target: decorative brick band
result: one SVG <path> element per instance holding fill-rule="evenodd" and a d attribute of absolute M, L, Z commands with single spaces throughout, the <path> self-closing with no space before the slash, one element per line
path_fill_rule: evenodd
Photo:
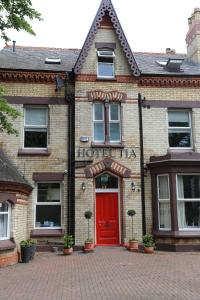
<path fill-rule="evenodd" d="M 28 71 L 30 72 L 24 71 L 19 71 L 11 70 L 13 71 L 5 70 L 1 70 L 0 73 L 0 81 L 5 82 L 21 82 L 25 83 L 29 82 L 34 83 L 55 83 L 55 79 L 56 75 L 60 75 L 58 76 L 63 79 L 65 78 L 65 76 L 64 72 L 60 73 L 46 72 L 40 72 Z"/>
<path fill-rule="evenodd" d="M 92 91 L 88 92 L 88 99 L 91 101 L 104 101 L 106 100 L 116 102 L 123 102 L 127 99 L 127 95 L 124 93 L 117 91 L 113 91 L 107 92 L 100 90 L 94 90 L 96 91 Z"/>
<path fill-rule="evenodd" d="M 193 88 L 199 88 L 200 86 L 200 78 L 190 77 L 142 77 L 144 78 L 139 78 L 138 83 L 139 87 L 148 87 L 171 88 L 175 88 L 179 87 L 184 88 L 182 87 Z"/>
<path fill-rule="evenodd" d="M 86 178 L 92 178 L 103 172 L 107 170 L 121 177 L 128 178 L 131 176 L 131 170 L 115 161 L 110 158 L 105 158 L 105 159 L 91 166 L 86 167 L 84 171 L 86 176 Z"/>
<path fill-rule="evenodd" d="M 137 84 L 138 80 L 138 78 L 136 78 L 130 75 L 118 75 L 113 79 L 99 79 L 96 74 L 79 74 L 81 75 L 76 75 L 76 81 L 85 82 L 112 82 L 112 84 L 119 83 L 133 83 Z"/>

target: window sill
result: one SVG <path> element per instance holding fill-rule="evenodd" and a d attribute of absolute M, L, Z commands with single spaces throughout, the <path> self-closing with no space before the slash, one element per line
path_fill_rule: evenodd
<path fill-rule="evenodd" d="M 32 237 L 30 238 L 41 237 L 60 237 L 64 236 L 64 230 L 62 229 L 36 229 L 32 230 L 30 236 Z"/>
<path fill-rule="evenodd" d="M 50 149 L 19 149 L 18 152 L 18 156 L 49 156 L 51 153 Z"/>
<path fill-rule="evenodd" d="M 182 231 L 184 230 L 178 231 L 166 231 L 168 230 L 164 231 L 160 230 L 158 231 L 154 231 L 153 233 L 155 237 L 161 237 L 165 238 L 163 237 L 169 238 L 167 237 L 177 238 L 181 238 L 179 239 L 186 238 L 200 238 L 200 230 L 192 231 L 193 230 L 187 231 Z"/>
<path fill-rule="evenodd" d="M 115 77 L 113 78 L 97 77 L 96 80 L 97 81 L 117 81 L 117 79 Z"/>
<path fill-rule="evenodd" d="M 13 241 L 9 240 L 0 240 L 0 251 L 9 250 L 13 249 L 17 246 L 16 245 Z"/>
<path fill-rule="evenodd" d="M 123 149 L 125 147 L 124 144 L 111 144 L 113 143 L 100 144 L 92 142 L 91 145 L 92 148 L 114 148 Z"/>

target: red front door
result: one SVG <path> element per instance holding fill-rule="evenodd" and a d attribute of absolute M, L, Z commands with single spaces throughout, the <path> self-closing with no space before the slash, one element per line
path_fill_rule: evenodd
<path fill-rule="evenodd" d="M 96 196 L 96 239 L 97 245 L 118 245 L 119 243 L 119 225 L 118 204 L 118 193 L 97 193 Z"/>

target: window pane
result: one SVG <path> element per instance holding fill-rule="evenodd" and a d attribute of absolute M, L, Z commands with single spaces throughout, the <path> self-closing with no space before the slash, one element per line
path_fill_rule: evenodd
<path fill-rule="evenodd" d="M 110 104 L 110 120 L 119 120 L 119 108 L 118 104 L 114 103 L 116 104 Z"/>
<path fill-rule="evenodd" d="M 26 108 L 25 111 L 25 125 L 36 125 L 40 126 L 43 125 L 43 126 L 47 125 L 47 108 Z"/>
<path fill-rule="evenodd" d="M 110 141 L 120 141 L 120 124 L 118 123 L 110 123 Z"/>
<path fill-rule="evenodd" d="M 1 238 L 5 238 L 7 237 L 8 227 L 8 214 L 0 214 L 0 240 Z"/>
<path fill-rule="evenodd" d="M 168 180 L 168 176 L 158 176 L 158 191 L 159 195 L 158 195 L 160 200 L 165 199 L 169 199 L 169 189 Z"/>
<path fill-rule="evenodd" d="M 7 203 L 3 203 L 1 207 L 0 208 L 0 212 L 8 212 L 8 204 Z"/>
<path fill-rule="evenodd" d="M 163 229 L 167 228 L 171 228 L 171 217 L 170 206 L 170 202 L 166 202 L 162 203 L 160 201 L 159 206 L 160 223 L 160 228 Z"/>
<path fill-rule="evenodd" d="M 172 111 L 168 113 L 169 125 L 169 126 L 174 127 L 188 127 L 190 126 L 189 117 L 189 112 L 177 111 Z"/>
<path fill-rule="evenodd" d="M 118 178 L 109 174 L 110 173 L 105 173 L 101 175 L 96 178 L 96 188 L 99 189 L 114 189 L 118 188 Z"/>
<path fill-rule="evenodd" d="M 94 105 L 94 120 L 98 121 L 102 121 L 104 119 L 103 116 L 103 105 L 101 103 L 97 103 L 95 104 Z"/>
<path fill-rule="evenodd" d="M 200 226 L 200 202 L 179 202 L 178 205 L 178 218 L 179 228 L 199 228 Z"/>
<path fill-rule="evenodd" d="M 199 199 L 200 197 L 200 176 L 198 175 L 179 175 L 177 176 L 178 182 L 178 198 L 181 199 Z"/>
<path fill-rule="evenodd" d="M 105 138 L 104 137 L 104 123 L 94 123 L 94 139 L 95 141 L 99 141 L 104 142 Z"/>
<path fill-rule="evenodd" d="M 47 130 L 45 129 L 40 130 L 40 129 L 32 131 L 34 130 L 32 129 L 26 129 L 24 135 L 24 147 L 31 148 L 47 148 Z"/>
<path fill-rule="evenodd" d="M 172 147 L 191 147 L 191 136 L 190 131 L 186 132 L 182 132 L 177 130 L 178 131 L 170 130 L 169 131 L 169 146 Z"/>
<path fill-rule="evenodd" d="M 60 227 L 61 225 L 61 206 L 59 205 L 36 205 L 36 227 Z"/>
<path fill-rule="evenodd" d="M 114 77 L 114 67 L 113 63 L 107 63 L 99 62 L 98 65 L 98 76 L 107 77 Z"/>
<path fill-rule="evenodd" d="M 40 202 L 60 202 L 60 184 L 58 183 L 38 183 L 38 197 L 37 201 Z"/>

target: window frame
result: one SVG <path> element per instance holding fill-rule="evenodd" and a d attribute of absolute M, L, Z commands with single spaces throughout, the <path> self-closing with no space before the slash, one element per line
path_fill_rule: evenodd
<path fill-rule="evenodd" d="M 157 201 L 158 217 L 158 227 L 160 231 L 167 231 L 171 230 L 172 226 L 171 221 L 171 208 L 170 193 L 170 189 L 169 174 L 165 173 L 167 174 L 157 174 Z M 169 203 L 170 207 L 170 221 L 171 227 L 165 228 L 160 227 L 160 203 Z M 159 178 L 161 177 L 167 177 L 168 190 L 169 198 L 167 199 L 160 199 L 159 196 L 160 196 L 159 189 Z"/>
<path fill-rule="evenodd" d="M 0 241 L 6 240 L 10 239 L 10 222 L 11 214 L 10 209 L 11 211 L 10 206 L 11 205 L 7 202 L 3 203 L 2 204 L 2 205 L 5 204 L 9 205 L 8 206 L 8 211 L 6 212 L 0 212 L 0 215 L 5 215 L 9 216 L 7 218 L 7 233 L 6 237 L 0 237 Z"/>
<path fill-rule="evenodd" d="M 200 202 L 200 198 L 179 198 L 178 189 L 178 176 L 185 176 L 183 175 L 194 176 L 192 175 L 200 176 L 200 173 L 176 173 L 176 192 L 177 208 L 177 219 L 179 223 L 178 214 L 178 203 L 181 202 Z M 189 227 L 180 228 L 178 224 L 179 231 L 200 231 L 200 225 L 198 228 L 192 227 L 189 228 Z"/>
<path fill-rule="evenodd" d="M 170 149 L 180 150 L 183 149 L 193 149 L 193 144 L 192 127 L 192 110 L 184 109 L 168 109 L 167 113 L 167 117 L 168 135 L 168 144 Z M 189 132 L 190 134 L 190 147 L 171 147 L 169 143 L 169 131 L 172 130 L 173 130 L 177 132 Z M 169 113 L 172 112 L 187 112 L 189 115 L 189 127 L 179 127 L 169 126 Z"/>
<path fill-rule="evenodd" d="M 93 118 L 93 131 L 92 129 L 93 137 L 93 143 L 98 145 L 121 145 L 122 143 L 122 129 L 121 108 L 121 104 L 118 102 L 108 102 L 110 103 L 104 102 L 96 101 L 94 102 L 93 103 Z M 94 119 L 95 115 L 95 105 L 97 104 L 101 104 L 102 106 L 103 113 L 104 131 L 104 140 L 95 140 L 94 131 L 94 124 L 97 123 L 98 123 L 98 121 Z M 110 123 L 118 123 L 119 125 L 119 129 L 120 139 L 118 140 L 110 140 Z M 118 106 L 118 120 L 111 120 L 110 115 L 111 117 L 111 113 L 110 106 L 114 103 L 116 103 Z M 100 122 L 102 122 L 103 121 L 99 121 Z"/>
<path fill-rule="evenodd" d="M 24 116 L 23 129 L 23 149 L 26 150 L 44 150 L 48 149 L 48 145 L 49 127 L 49 108 L 48 106 L 40 105 L 42 106 L 36 105 L 27 105 L 23 107 L 24 112 Z M 46 138 L 47 140 L 46 147 L 25 147 L 25 129 L 27 128 L 33 128 L 38 129 L 36 128 L 44 129 L 42 128 L 46 129 Z M 25 124 L 26 120 L 26 110 L 27 108 L 36 109 L 46 109 L 46 117 L 47 125 L 27 125 Z"/>
<path fill-rule="evenodd" d="M 34 217 L 34 229 L 42 229 L 40 230 L 46 229 L 50 230 L 55 229 L 61 229 L 62 227 L 62 206 L 61 195 L 62 197 L 61 188 L 61 182 L 57 181 L 49 182 L 51 181 L 41 181 L 36 183 L 36 195 Z M 38 227 L 36 225 L 36 215 L 37 209 L 36 211 L 37 206 L 50 206 L 48 205 L 53 206 L 54 205 L 59 206 L 60 206 L 61 210 L 60 215 L 60 221 L 61 225 L 59 226 L 55 226 L 49 227 L 51 226 L 46 227 L 42 226 Z M 58 202 L 38 202 L 38 184 L 55 184 L 53 183 L 58 183 L 60 186 L 60 201 Z"/>
<path fill-rule="evenodd" d="M 109 50 L 103 49 L 105 50 L 97 50 L 97 78 L 102 79 L 114 79 L 115 77 L 115 55 L 114 50 Z M 112 66 L 113 76 L 100 75 L 99 72 L 99 64 L 113 65 Z M 110 62 L 99 62 L 99 58 L 104 58 L 113 59 L 112 63 Z M 112 53 L 111 55 L 107 55 L 104 53 L 104 54 L 102 53 L 101 55 L 101 52 L 113 52 Z"/>

